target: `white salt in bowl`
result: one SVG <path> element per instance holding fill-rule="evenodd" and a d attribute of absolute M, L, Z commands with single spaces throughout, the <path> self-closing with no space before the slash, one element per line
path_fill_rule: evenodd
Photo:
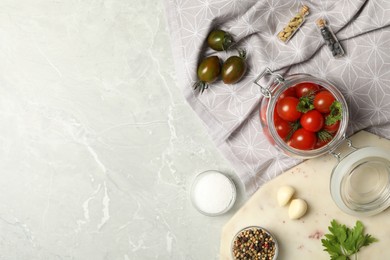
<path fill-rule="evenodd" d="M 231 209 L 234 204 L 236 200 L 236 188 L 234 182 L 228 177 L 224 174 L 218 171 L 213 170 L 209 170 L 201 173 L 196 176 L 192 184 L 190 198 L 191 196 L 191 201 L 194 207 L 201 213 L 208 216 L 216 216 L 221 215 L 225 213 Z"/>

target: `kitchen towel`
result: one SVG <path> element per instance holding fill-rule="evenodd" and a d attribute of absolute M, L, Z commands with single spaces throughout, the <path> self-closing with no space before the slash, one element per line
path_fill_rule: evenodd
<path fill-rule="evenodd" d="M 390 137 L 390 0 L 361 0 L 293 1 L 271 0 L 164 0 L 171 37 L 173 54 L 179 84 L 187 101 L 204 123 L 211 137 L 222 153 L 231 163 L 237 174 L 244 184 L 248 194 L 253 193 L 264 183 L 301 161 L 285 156 L 268 143 L 261 129 L 258 109 L 261 96 L 259 87 L 253 83 L 257 76 L 267 67 L 282 74 L 306 73 L 329 80 L 335 84 L 346 98 L 351 113 L 348 129 L 348 135 L 364 128 L 386 138 Z M 218 27 L 232 34 L 239 47 L 247 50 L 248 71 L 241 81 L 233 85 L 225 85 L 222 81 L 214 83 L 201 95 L 191 88 L 197 79 L 196 72 L 199 60 L 216 52 L 206 47 L 206 39 L 210 31 Z M 344 57 L 335 59 L 324 44 L 315 23 L 318 18 L 325 18 L 340 41 L 346 53 Z M 300 9 L 303 4 L 310 8 L 310 12 L 301 28 L 287 44 L 280 42 L 276 35 Z M 224 59 L 237 52 L 230 50 L 226 52 L 218 52 L 218 56 Z"/>

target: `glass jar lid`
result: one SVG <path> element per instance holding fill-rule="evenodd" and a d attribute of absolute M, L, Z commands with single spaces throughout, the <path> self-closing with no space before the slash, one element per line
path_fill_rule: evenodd
<path fill-rule="evenodd" d="M 331 196 L 339 208 L 348 214 L 358 216 L 369 216 L 377 214 L 389 207 L 390 203 L 390 151 L 379 147 L 367 147 L 356 150 L 344 157 L 336 166 L 333 170 L 331 177 L 330 186 Z"/>

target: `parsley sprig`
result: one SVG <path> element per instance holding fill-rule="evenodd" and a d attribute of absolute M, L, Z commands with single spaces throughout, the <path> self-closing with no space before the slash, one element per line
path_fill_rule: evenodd
<path fill-rule="evenodd" d="M 314 109 L 315 108 L 313 103 L 314 99 L 314 95 L 306 95 L 308 96 L 303 96 L 299 98 L 299 102 L 297 106 L 297 111 L 304 113 L 308 112 L 309 111 Z"/>
<path fill-rule="evenodd" d="M 378 241 L 377 239 L 368 234 L 363 234 L 364 227 L 361 221 L 357 221 L 354 228 L 350 229 L 344 225 L 340 224 L 334 219 L 329 227 L 330 234 L 325 234 L 326 239 L 321 240 L 322 244 L 325 248 L 324 251 L 327 251 L 331 257 L 331 260 L 351 260 L 350 256 L 354 255 L 355 259 L 357 259 L 357 254 L 362 247 L 367 246 L 374 242 Z"/>
<path fill-rule="evenodd" d="M 330 107 L 330 111 L 329 115 L 325 118 L 325 123 L 326 125 L 330 125 L 334 124 L 338 121 L 342 119 L 342 106 L 340 102 L 338 101 L 334 101 Z"/>

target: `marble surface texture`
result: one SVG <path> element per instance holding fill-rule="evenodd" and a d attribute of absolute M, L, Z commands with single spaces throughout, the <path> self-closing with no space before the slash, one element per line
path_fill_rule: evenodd
<path fill-rule="evenodd" d="M 239 199 L 232 211 L 224 216 L 211 218 L 201 215 L 191 206 L 188 194 L 191 181 L 196 174 L 205 170 L 215 169 L 234 175 L 227 161 L 221 156 L 208 136 L 201 122 L 186 103 L 176 82 L 169 37 L 162 3 L 157 0 L 40 0 L 36 1 L 18 0 L 1 0 L 0 5 L 0 191 L 0 260 L 71 259 L 215 259 L 219 258 L 220 236 L 223 226 L 242 203 L 244 193 L 239 189 Z"/>

